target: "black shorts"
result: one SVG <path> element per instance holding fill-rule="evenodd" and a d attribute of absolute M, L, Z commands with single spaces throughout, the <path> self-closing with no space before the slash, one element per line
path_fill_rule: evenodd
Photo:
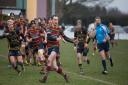
<path fill-rule="evenodd" d="M 84 47 L 84 43 L 83 42 L 79 42 L 77 45 L 77 53 L 83 53 Z"/>
<path fill-rule="evenodd" d="M 85 43 L 82 42 L 78 43 L 77 48 L 77 53 L 80 53 L 84 55 L 82 56 L 87 56 L 87 54 L 89 50 L 89 48 L 84 48 L 84 44 Z"/>
<path fill-rule="evenodd" d="M 33 47 L 33 43 L 28 43 L 27 47 L 29 48 L 27 49 L 32 49 Z"/>
<path fill-rule="evenodd" d="M 38 49 L 45 49 L 46 47 L 46 46 L 44 43 L 40 43 Z"/>
<path fill-rule="evenodd" d="M 114 40 L 115 34 L 111 35 L 110 36 L 110 41 L 113 40 Z"/>
<path fill-rule="evenodd" d="M 18 50 L 10 50 L 8 54 L 8 56 L 22 56 L 21 52 Z"/>
<path fill-rule="evenodd" d="M 103 43 L 97 44 L 97 46 L 99 50 L 99 52 L 104 50 L 106 52 L 110 51 L 109 50 L 109 42 L 105 42 L 107 43 Z"/>
<path fill-rule="evenodd" d="M 50 55 L 52 51 L 57 52 L 55 53 L 60 54 L 60 51 L 58 46 L 55 46 L 48 48 L 48 55 Z"/>
<path fill-rule="evenodd" d="M 44 48 L 46 47 L 44 43 L 41 43 L 36 46 L 38 47 L 34 47 L 33 50 L 33 55 L 36 53 L 38 53 L 38 50 L 42 49 L 46 49 Z"/>
<path fill-rule="evenodd" d="M 37 54 L 38 52 L 38 48 L 33 48 L 32 51 L 33 55 Z"/>

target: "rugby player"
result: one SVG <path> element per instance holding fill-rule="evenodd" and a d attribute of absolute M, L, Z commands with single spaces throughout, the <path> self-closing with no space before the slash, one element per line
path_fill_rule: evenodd
<path fill-rule="evenodd" d="M 96 27 L 96 36 L 97 46 L 99 50 L 99 54 L 100 54 L 102 60 L 103 72 L 101 73 L 106 74 L 108 74 L 108 71 L 106 63 L 106 59 L 107 57 L 110 61 L 110 65 L 113 66 L 113 63 L 111 55 L 110 57 L 109 48 L 109 40 L 110 38 L 108 34 L 109 33 L 108 29 L 105 25 L 101 24 L 101 18 L 100 17 L 96 17 L 95 19 Z"/>
<path fill-rule="evenodd" d="M 39 80 L 40 82 L 45 83 L 47 80 L 48 75 L 51 70 L 52 72 L 52 70 L 57 72 L 59 74 L 63 76 L 67 83 L 68 81 L 68 79 L 67 74 L 64 73 L 62 67 L 60 67 L 57 63 L 57 62 L 59 58 L 58 57 L 60 56 L 58 56 L 60 53 L 60 47 L 59 49 L 60 45 L 60 41 L 62 38 L 60 32 L 61 30 L 59 26 L 58 25 L 58 17 L 57 16 L 53 16 L 53 18 L 54 19 L 50 20 L 50 24 L 51 24 L 49 27 L 48 29 L 47 27 L 47 41 L 48 55 L 47 67 L 45 69 L 45 73 L 41 80 Z M 51 22 L 52 20 L 52 23 Z"/>
<path fill-rule="evenodd" d="M 36 24 L 34 20 L 31 22 L 31 27 L 28 31 L 28 38 L 27 38 L 29 43 L 31 43 L 33 51 L 34 57 L 35 58 L 34 61 L 35 65 L 37 63 L 39 67 L 43 61 L 45 61 L 44 53 L 45 49 L 44 51 L 45 48 L 44 43 L 48 42 L 47 41 L 46 37 L 47 39 L 46 35 L 47 37 L 47 35 L 45 31 L 46 30 L 43 30 L 36 26 Z"/>
<path fill-rule="evenodd" d="M 21 72 L 21 71 L 18 67 L 18 65 L 20 65 L 22 70 L 24 71 L 25 69 L 23 64 L 23 60 L 22 55 L 20 51 L 21 45 L 21 41 L 22 41 L 19 34 L 16 32 L 16 29 L 14 25 L 14 21 L 11 19 L 7 21 L 8 28 L 8 32 L 3 34 L 3 36 L 0 36 L 0 38 L 7 38 L 9 46 L 9 50 L 8 55 L 10 62 L 13 68 L 17 71 L 20 76 Z"/>
<path fill-rule="evenodd" d="M 76 46 L 77 50 L 77 59 L 78 65 L 80 69 L 80 73 L 83 74 L 83 70 L 82 63 L 83 61 L 87 61 L 88 65 L 90 62 L 87 56 L 89 50 L 88 46 L 89 36 L 88 38 L 87 28 L 86 30 L 83 26 L 82 28 L 82 21 L 81 20 L 77 20 L 77 25 L 75 27 L 74 38 L 74 42 Z"/>
<path fill-rule="evenodd" d="M 19 16 L 18 20 L 15 22 L 16 26 L 16 31 L 19 32 L 20 35 L 22 39 L 21 46 L 21 50 L 20 48 L 23 58 L 25 64 L 29 64 L 28 63 L 26 59 L 27 59 L 26 56 L 27 58 L 26 53 L 26 41 L 27 27 L 26 22 L 24 17 L 22 13 L 20 13 Z"/>
<path fill-rule="evenodd" d="M 111 46 L 114 47 L 115 44 L 117 47 L 117 42 L 114 40 L 115 36 L 115 27 L 114 29 L 113 25 L 111 21 L 109 24 L 109 26 L 110 34 L 109 32 Z"/>

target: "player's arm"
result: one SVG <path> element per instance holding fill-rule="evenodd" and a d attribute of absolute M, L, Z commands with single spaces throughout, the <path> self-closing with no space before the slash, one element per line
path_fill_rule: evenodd
<path fill-rule="evenodd" d="M 45 38 L 44 42 L 47 43 L 47 34 L 45 30 L 44 33 L 44 40 Z"/>
<path fill-rule="evenodd" d="M 109 33 L 109 31 L 107 27 L 106 26 L 102 26 L 103 32 L 105 36 L 103 41 L 106 42 L 110 40 Z"/>
<path fill-rule="evenodd" d="M 28 42 L 32 42 L 32 38 L 28 36 L 26 36 L 27 43 Z"/>
<path fill-rule="evenodd" d="M 84 41 L 84 47 L 87 48 L 88 46 L 88 42 L 89 44 L 90 39 L 87 33 L 85 40 Z"/>
<path fill-rule="evenodd" d="M 89 44 L 90 40 L 90 38 L 88 34 L 87 35 L 85 42 L 85 43 Z"/>
<path fill-rule="evenodd" d="M 65 37 L 64 32 L 63 34 L 63 30 L 64 29 L 60 28 L 60 36 L 59 36 L 64 43 L 66 43 L 66 41 L 64 37 Z"/>
<path fill-rule="evenodd" d="M 106 41 L 109 41 L 110 39 L 108 28 L 106 26 L 106 33 L 105 31 L 106 38 L 105 36 Z"/>
<path fill-rule="evenodd" d="M 93 42 L 94 47 L 97 43 L 96 37 L 95 35 Z"/>
<path fill-rule="evenodd" d="M 29 32 L 30 32 L 28 29 L 26 36 L 27 43 L 28 42 L 32 42 L 32 37 L 31 37 Z"/>
<path fill-rule="evenodd" d="M 115 34 L 115 28 L 113 28 L 112 34 Z"/>
<path fill-rule="evenodd" d="M 73 43 L 74 41 L 74 46 L 76 46 L 78 42 L 77 32 L 75 30 L 74 34 L 74 38 Z"/>
<path fill-rule="evenodd" d="M 24 36 L 26 36 L 28 32 L 27 33 L 28 29 L 27 24 L 25 27 L 25 32 Z"/>

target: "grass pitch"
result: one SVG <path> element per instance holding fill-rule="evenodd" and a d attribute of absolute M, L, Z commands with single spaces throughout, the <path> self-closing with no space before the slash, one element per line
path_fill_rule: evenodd
<path fill-rule="evenodd" d="M 107 62 L 108 69 L 109 73 L 108 75 L 102 75 L 101 72 L 102 71 L 101 60 L 98 54 L 98 52 L 94 55 L 96 56 L 92 56 L 92 46 L 90 43 L 90 51 L 88 57 L 89 55 L 90 61 L 91 61 L 89 65 L 85 63 L 83 63 L 83 64 L 85 75 L 80 75 L 79 72 L 78 66 L 77 66 L 75 53 L 73 47 L 73 45 L 69 43 L 66 44 L 62 43 L 61 46 L 61 60 L 63 67 L 65 71 L 69 76 L 70 80 L 70 83 L 65 83 L 64 79 L 61 76 L 54 72 L 51 72 L 48 78 L 48 80 L 46 84 L 41 83 L 38 81 L 41 77 L 40 73 L 39 72 L 41 68 L 42 67 L 34 66 L 26 66 L 26 71 L 20 76 L 18 76 L 16 72 L 12 69 L 8 68 L 7 52 L 8 52 L 6 40 L 0 40 L 0 85 L 128 85 L 128 46 L 128 41 L 118 41 L 118 46 L 113 48 L 111 48 L 111 54 L 113 58 L 114 63 L 114 67 L 110 67 L 109 62 Z"/>

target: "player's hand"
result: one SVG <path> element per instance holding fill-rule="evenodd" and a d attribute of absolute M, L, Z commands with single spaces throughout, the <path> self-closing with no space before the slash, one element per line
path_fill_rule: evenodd
<path fill-rule="evenodd" d="M 74 42 L 74 44 L 78 44 L 78 39 L 76 39 L 72 42 Z"/>
<path fill-rule="evenodd" d="M 87 42 L 86 44 L 85 42 L 84 47 L 87 48 L 88 46 Z"/>
<path fill-rule="evenodd" d="M 44 43 L 47 43 L 47 40 L 44 40 Z"/>
<path fill-rule="evenodd" d="M 61 39 L 61 37 L 59 37 L 58 36 L 57 41 L 60 41 Z"/>
<path fill-rule="evenodd" d="M 67 41 L 63 39 L 62 39 L 64 43 L 67 43 Z"/>
<path fill-rule="evenodd" d="M 104 44 L 107 40 L 105 39 L 103 40 Z"/>

